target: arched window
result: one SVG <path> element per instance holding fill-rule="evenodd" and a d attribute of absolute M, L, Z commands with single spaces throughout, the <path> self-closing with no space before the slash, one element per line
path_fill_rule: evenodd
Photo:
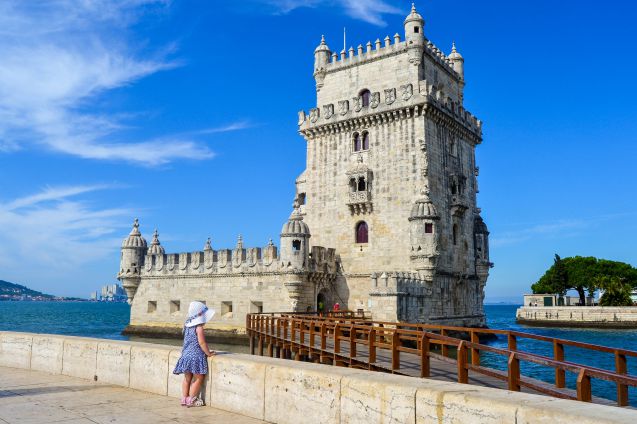
<path fill-rule="evenodd" d="M 294 251 L 300 251 L 301 247 L 301 241 L 299 240 L 293 240 L 292 245 L 293 252 Z"/>
<path fill-rule="evenodd" d="M 360 177 L 358 180 L 358 191 L 366 191 L 366 182 L 364 177 Z"/>
<path fill-rule="evenodd" d="M 452 231 L 453 233 L 453 245 L 457 245 L 458 231 L 458 225 L 454 223 Z"/>
<path fill-rule="evenodd" d="M 349 184 L 351 193 L 352 192 L 356 192 L 357 190 L 357 183 L 355 178 L 351 178 Z"/>
<path fill-rule="evenodd" d="M 362 143 L 361 137 L 359 133 L 354 133 L 353 142 L 353 147 L 355 152 L 361 151 Z"/>
<path fill-rule="evenodd" d="M 362 97 L 362 106 L 364 107 L 368 107 L 370 103 L 370 100 L 371 94 L 369 90 L 366 89 L 360 92 L 360 96 Z"/>
<path fill-rule="evenodd" d="M 366 223 L 367 222 L 361 221 L 356 226 L 356 243 L 362 244 L 367 243 L 368 243 L 368 227 Z"/>
<path fill-rule="evenodd" d="M 364 150 L 368 150 L 369 148 L 369 134 L 366 130 L 362 135 L 362 149 Z"/>

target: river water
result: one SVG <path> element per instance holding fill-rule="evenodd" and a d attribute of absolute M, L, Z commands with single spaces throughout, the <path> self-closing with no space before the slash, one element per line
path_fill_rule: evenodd
<path fill-rule="evenodd" d="M 0 331 L 18 331 L 57 334 L 122 340 L 131 340 L 175 345 L 180 346 L 181 340 L 131 338 L 120 334 L 129 321 L 130 307 L 124 303 L 62 302 L 0 302 Z M 606 330 L 527 327 L 517 324 L 515 320 L 515 312 L 518 306 L 510 305 L 485 305 L 489 328 L 515 330 L 548 336 L 637 351 L 637 330 Z M 612 370 L 614 369 L 614 358 L 611 354 L 596 353 L 591 355 L 589 351 L 566 346 L 565 355 L 567 360 Z M 521 366 L 522 374 L 553 383 L 554 373 L 551 369 L 522 361 Z M 552 357 L 552 345 L 548 343 L 524 340 L 519 340 L 518 349 Z M 615 399 L 615 386 L 607 382 L 593 379 L 593 393 L 611 399 Z M 493 355 L 484 355 L 481 361 L 485 364 L 506 370 L 506 358 Z M 214 349 L 247 353 L 247 346 L 222 345 L 213 343 Z M 637 358 L 628 359 L 629 374 L 637 375 Z M 491 346 L 507 348 L 507 340 L 503 338 L 489 342 Z M 629 394 L 632 405 L 637 405 L 637 390 L 631 388 Z M 567 385 L 574 388 L 576 376 L 567 372 Z"/>

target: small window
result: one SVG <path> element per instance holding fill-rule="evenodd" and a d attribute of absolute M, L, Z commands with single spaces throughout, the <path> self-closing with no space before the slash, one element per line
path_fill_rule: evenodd
<path fill-rule="evenodd" d="M 352 192 L 356 192 L 357 190 L 357 185 L 356 180 L 355 178 L 351 178 L 349 184 L 351 193 Z"/>
<path fill-rule="evenodd" d="M 364 177 L 360 177 L 358 180 L 358 191 L 366 191 L 366 182 Z"/>
<path fill-rule="evenodd" d="M 356 229 L 356 243 L 363 244 L 368 243 L 368 225 L 363 221 L 357 224 Z"/>
<path fill-rule="evenodd" d="M 171 301 L 170 302 L 170 313 L 175 313 L 180 311 L 180 301 L 178 300 L 173 300 Z"/>
<path fill-rule="evenodd" d="M 229 315 L 227 314 L 232 314 L 233 310 L 233 306 L 232 301 L 223 301 L 221 304 L 221 313 L 222 317 Z"/>
<path fill-rule="evenodd" d="M 300 251 L 301 247 L 301 241 L 299 240 L 293 240 L 292 245 L 292 249 L 297 252 Z"/>
<path fill-rule="evenodd" d="M 147 312 L 149 313 L 153 313 L 156 311 L 157 307 L 157 301 L 148 301 L 148 305 Z"/>
<path fill-rule="evenodd" d="M 366 90 L 361 91 L 360 95 L 362 98 L 362 106 L 364 107 L 368 107 L 370 103 L 370 99 L 371 95 L 370 91 L 366 89 Z"/>
<path fill-rule="evenodd" d="M 453 245 L 457 245 L 458 231 L 458 225 L 454 223 L 452 231 L 453 241 Z"/>
<path fill-rule="evenodd" d="M 419 33 L 420 28 L 417 26 L 415 27 L 414 28 L 414 33 Z"/>
<path fill-rule="evenodd" d="M 429 234 L 433 233 L 433 224 L 431 223 L 425 223 L 425 233 Z"/>
<path fill-rule="evenodd" d="M 456 182 L 454 180 L 451 185 L 451 192 L 453 195 L 458 194 L 458 187 Z"/>
<path fill-rule="evenodd" d="M 362 149 L 364 150 L 368 150 L 369 148 L 369 133 L 367 132 L 363 132 L 362 141 Z"/>
<path fill-rule="evenodd" d="M 353 146 L 354 151 L 356 152 L 360 151 L 362 146 L 361 141 L 361 137 L 359 133 L 354 133 Z"/>
<path fill-rule="evenodd" d="M 299 205 L 305 205 L 306 203 L 306 193 L 299 193 L 298 198 Z"/>
<path fill-rule="evenodd" d="M 263 302 L 259 301 L 252 301 L 250 305 L 250 312 L 253 313 L 262 313 L 263 311 Z"/>

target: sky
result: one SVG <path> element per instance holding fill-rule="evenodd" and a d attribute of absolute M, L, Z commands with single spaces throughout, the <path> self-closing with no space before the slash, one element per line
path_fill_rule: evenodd
<path fill-rule="evenodd" d="M 136 216 L 148 241 L 156 227 L 167 252 L 200 250 L 209 236 L 215 248 L 232 248 L 241 233 L 247 246 L 265 246 L 270 237 L 277 241 L 281 226 L 291 212 L 295 179 L 305 167 L 305 144 L 296 131 L 297 111 L 314 106 L 313 52 L 323 34 L 333 50 L 340 50 L 345 26 L 350 47 L 403 32 L 402 24 L 411 2 L 386 0 L 75 0 L 27 1 L 0 0 L 0 278 L 56 295 L 87 297 L 91 291 L 116 280 L 120 246 Z M 426 20 L 425 35 L 448 55 L 453 40 L 465 59 L 465 107 L 484 122 L 484 140 L 476 152 L 480 169 L 478 202 L 491 232 L 491 259 L 495 264 L 486 287 L 486 301 L 521 301 L 521 297 L 552 263 L 553 254 L 595 256 L 637 264 L 637 207 L 635 161 L 637 153 L 637 89 L 634 78 L 637 63 L 636 6 L 632 1 L 459 1 L 423 0 L 415 5 Z"/>

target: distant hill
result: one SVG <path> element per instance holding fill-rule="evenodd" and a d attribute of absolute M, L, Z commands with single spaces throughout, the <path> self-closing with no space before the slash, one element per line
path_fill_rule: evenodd
<path fill-rule="evenodd" d="M 21 285 L 1 280 L 0 279 L 0 298 L 15 298 L 23 296 L 34 298 L 41 298 L 52 299 L 54 296 L 46 294 L 33 290 Z"/>

